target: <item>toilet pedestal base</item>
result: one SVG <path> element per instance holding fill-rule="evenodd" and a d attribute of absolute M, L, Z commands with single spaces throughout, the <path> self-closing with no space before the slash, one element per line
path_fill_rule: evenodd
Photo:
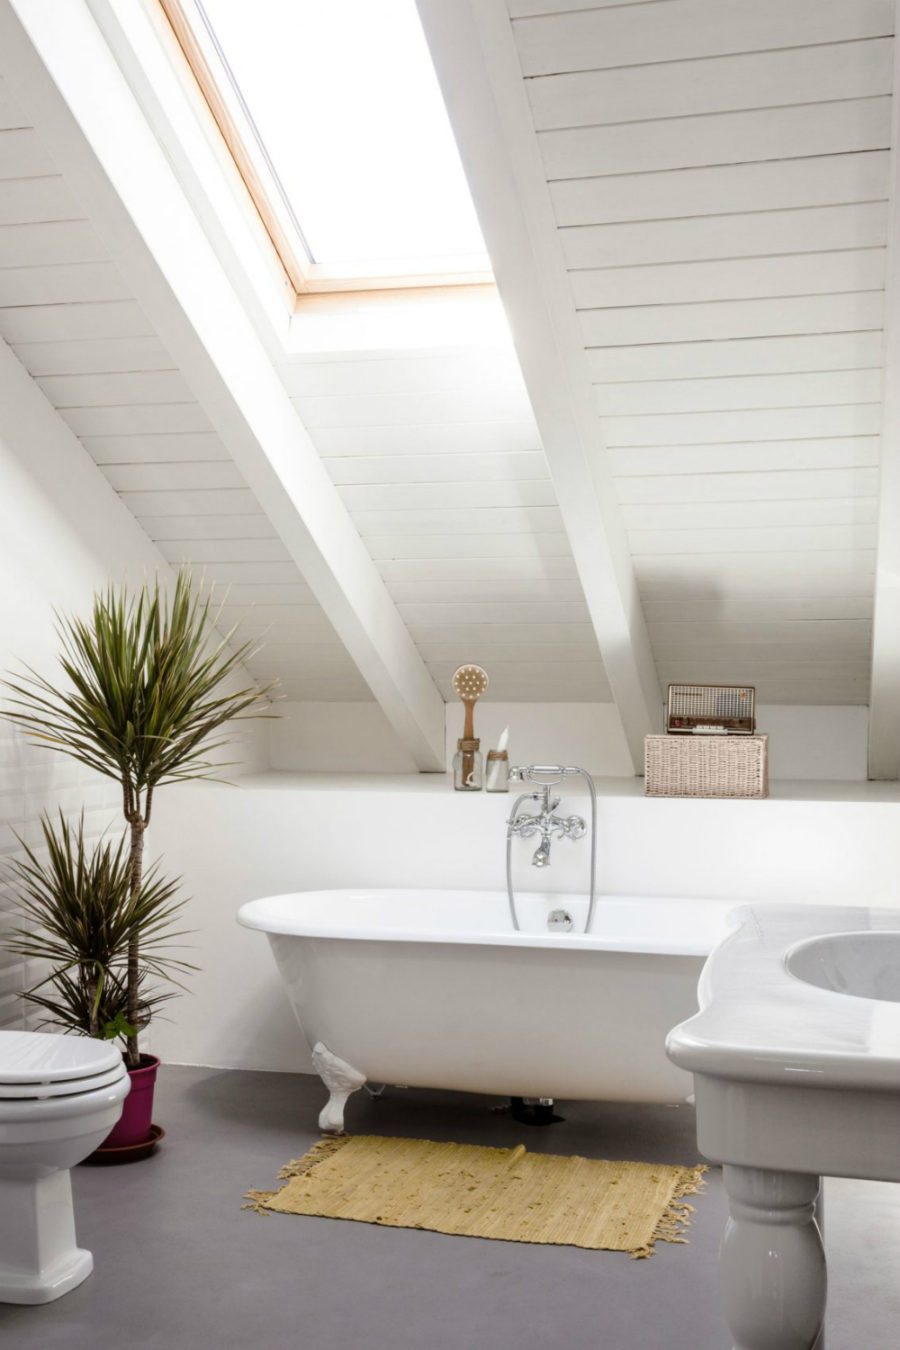
<path fill-rule="evenodd" d="M 76 1246 L 70 1172 L 65 1168 L 38 1179 L 14 1179 L 0 1177 L 0 1303 L 37 1304 L 53 1301 L 77 1286 L 91 1273 L 93 1266 L 91 1253 Z"/>

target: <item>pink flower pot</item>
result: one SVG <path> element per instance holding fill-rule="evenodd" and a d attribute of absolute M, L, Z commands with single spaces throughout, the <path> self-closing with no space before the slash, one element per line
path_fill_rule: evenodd
<path fill-rule="evenodd" d="M 99 1148 L 122 1148 L 146 1143 L 150 1140 L 155 1082 L 160 1060 L 153 1055 L 141 1055 L 140 1067 L 128 1070 L 131 1083 L 130 1093 L 125 1098 L 121 1117 Z"/>

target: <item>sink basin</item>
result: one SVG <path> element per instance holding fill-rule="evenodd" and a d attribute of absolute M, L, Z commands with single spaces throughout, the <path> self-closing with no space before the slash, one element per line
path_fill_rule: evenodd
<path fill-rule="evenodd" d="M 825 990 L 867 999 L 900 1003 L 900 931 L 867 931 L 847 932 L 816 937 L 800 943 L 787 953 L 785 964 L 790 974 L 801 981 Z"/>

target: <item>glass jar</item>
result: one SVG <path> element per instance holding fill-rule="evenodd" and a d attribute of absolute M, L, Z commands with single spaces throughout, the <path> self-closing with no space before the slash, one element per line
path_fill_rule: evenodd
<path fill-rule="evenodd" d="M 455 790 L 464 791 L 480 791 L 483 786 L 483 760 L 480 751 L 480 739 L 458 739 L 457 750 L 453 760 L 453 777 Z"/>
<path fill-rule="evenodd" d="M 502 793 L 508 792 L 509 786 L 509 766 L 508 755 L 506 751 L 491 750 L 487 753 L 485 790 L 489 792 Z"/>

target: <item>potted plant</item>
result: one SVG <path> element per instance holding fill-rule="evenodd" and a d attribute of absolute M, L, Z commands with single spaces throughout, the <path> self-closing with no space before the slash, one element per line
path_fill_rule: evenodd
<path fill-rule="evenodd" d="M 46 973 L 23 997 L 44 1010 L 43 1024 L 101 1039 L 121 1039 L 124 1047 L 138 1029 L 127 1020 L 127 966 L 129 949 L 136 944 L 140 952 L 142 984 L 139 995 L 139 1022 L 145 1026 L 154 1010 L 175 995 L 165 984 L 178 984 L 177 976 L 194 968 L 167 950 L 169 942 L 183 935 L 172 931 L 172 923 L 185 902 L 174 899 L 178 883 L 161 879 L 154 868 L 149 869 L 137 894 L 132 892 L 129 852 L 124 834 L 116 844 L 102 838 L 91 847 L 85 842 L 83 814 L 73 829 L 60 814 L 56 827 L 46 814 L 40 819 L 47 860 L 43 860 L 19 837 L 25 858 L 12 860 L 8 869 L 24 925 L 10 932 L 6 945 L 11 952 L 41 963 Z M 150 1135 L 152 1098 L 133 1083 L 122 1117 L 109 1138 L 125 1145 L 145 1142 Z"/>
<path fill-rule="evenodd" d="M 3 716 L 20 727 L 35 743 L 65 754 L 118 783 L 126 825 L 129 897 L 137 905 L 144 885 L 144 847 L 155 791 L 164 784 L 195 779 L 215 779 L 225 766 L 210 757 L 229 742 L 222 729 L 233 720 L 272 715 L 267 697 L 273 685 L 240 687 L 241 662 L 254 650 L 250 641 L 231 648 L 234 630 L 220 637 L 212 631 L 209 596 L 192 588 L 190 573 L 180 570 L 171 591 L 148 581 L 135 593 L 112 586 L 95 596 L 90 618 L 59 617 L 57 630 L 61 645 L 59 686 L 31 669 L 5 682 L 11 697 Z M 153 1002 L 147 991 L 153 972 L 142 955 L 142 934 L 137 926 L 129 936 L 124 971 L 118 975 L 124 1000 L 120 1028 L 125 1040 L 125 1061 L 135 1088 L 142 1070 L 156 1071 L 153 1057 L 140 1054 L 139 1035 Z"/>

